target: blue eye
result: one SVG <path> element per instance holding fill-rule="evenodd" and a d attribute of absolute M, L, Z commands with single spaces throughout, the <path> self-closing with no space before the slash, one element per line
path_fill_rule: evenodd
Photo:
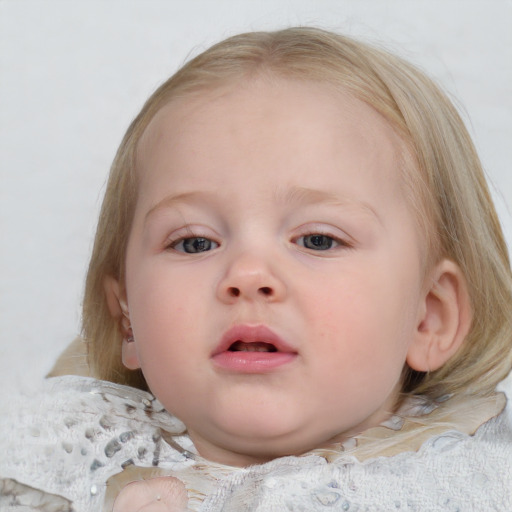
<path fill-rule="evenodd" d="M 193 254 L 205 252 L 210 251 L 218 247 L 218 243 L 210 239 L 202 237 L 190 237 L 186 238 L 183 238 L 174 242 L 171 246 L 174 250 L 185 253 L 189 254 Z"/>
<path fill-rule="evenodd" d="M 322 234 L 316 234 L 312 234 L 301 237 L 297 240 L 298 244 L 308 249 L 319 251 L 325 251 L 337 246 L 341 244 L 332 237 Z"/>

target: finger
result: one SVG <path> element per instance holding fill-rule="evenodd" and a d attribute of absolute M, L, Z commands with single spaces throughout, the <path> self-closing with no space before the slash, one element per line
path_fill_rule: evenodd
<path fill-rule="evenodd" d="M 130 483 L 123 488 L 117 497 L 114 503 L 113 512 L 139 512 L 144 507 L 151 504 L 155 501 L 155 495 L 152 490 L 144 480 Z"/>
<path fill-rule="evenodd" d="M 179 512 L 186 511 L 188 499 L 187 492 L 182 482 L 173 477 L 161 477 L 158 478 L 133 482 L 124 487 L 114 502 L 113 512 Z"/>
<path fill-rule="evenodd" d="M 158 477 L 146 481 L 153 494 L 154 499 L 166 505 L 169 512 L 178 512 L 185 511 L 187 507 L 188 497 L 186 489 L 183 483 L 179 479 L 172 477 Z"/>
<path fill-rule="evenodd" d="M 161 501 L 153 501 L 148 504 L 137 510 L 137 512 L 181 512 L 187 509 L 181 509 L 169 508 L 166 504 Z"/>

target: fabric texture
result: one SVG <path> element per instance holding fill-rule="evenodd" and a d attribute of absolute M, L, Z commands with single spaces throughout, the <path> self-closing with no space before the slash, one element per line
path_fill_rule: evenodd
<path fill-rule="evenodd" d="M 31 396 L 11 397 L 0 406 L 0 509 L 4 512 L 95 512 L 112 509 L 113 499 L 128 481 L 165 475 L 175 476 L 184 482 L 189 494 L 189 510 L 206 512 L 275 511 L 426 511 L 512 511 L 512 427 L 508 409 L 489 420 L 472 435 L 449 427 L 423 441 L 416 451 L 402 451 L 391 456 L 366 457 L 359 461 L 347 445 L 331 457 L 315 452 L 299 457 L 283 457 L 265 464 L 243 468 L 228 467 L 206 461 L 197 455 L 182 423 L 167 413 L 153 396 L 140 390 L 83 377 L 70 376 L 49 379 Z M 404 428 L 390 424 L 385 428 Z"/>

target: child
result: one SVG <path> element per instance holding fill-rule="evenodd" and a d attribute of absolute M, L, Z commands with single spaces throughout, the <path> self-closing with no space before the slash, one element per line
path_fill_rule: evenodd
<path fill-rule="evenodd" d="M 21 502 L 34 510 L 209 510 L 512 510 L 512 430 L 504 409 L 504 397 L 493 390 L 512 368 L 512 280 L 506 247 L 474 147 L 453 105 L 427 77 L 401 59 L 351 39 L 317 29 L 297 28 L 271 33 L 250 33 L 224 40 L 188 63 L 153 94 L 128 130 L 115 159 L 107 187 L 86 284 L 83 320 L 91 373 L 104 381 L 75 377 L 51 378 L 38 399 L 39 410 L 28 400 L 3 420 L 6 431 L 16 425 L 18 445 L 8 438 L 0 466 L 1 486 L 11 511 Z"/>

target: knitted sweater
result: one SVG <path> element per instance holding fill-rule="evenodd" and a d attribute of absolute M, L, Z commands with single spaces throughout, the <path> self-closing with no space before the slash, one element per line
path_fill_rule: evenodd
<path fill-rule="evenodd" d="M 95 512 L 111 509 L 116 495 L 128 481 L 170 474 L 181 479 L 188 490 L 190 510 L 207 512 L 274 511 L 504 511 L 512 512 L 512 428 L 509 411 L 505 411 L 487 421 L 471 435 L 446 424 L 438 430 L 412 430 L 409 439 L 416 439 L 416 447 L 403 443 L 398 447 L 389 441 L 397 431 L 405 430 L 416 421 L 404 422 L 400 415 L 392 417 L 387 423 L 369 433 L 366 452 L 351 448 L 349 442 L 329 453 L 313 452 L 305 455 L 279 458 L 265 464 L 242 468 L 224 466 L 204 460 L 196 452 L 181 422 L 166 412 L 156 399 L 148 393 L 128 387 L 82 377 L 60 377 L 45 381 L 36 394 L 12 397 L 0 405 L 0 510 L 4 512 Z M 433 407 L 420 403 L 420 412 L 416 411 L 419 425 Z M 365 435 L 353 441 L 365 444 Z"/>

